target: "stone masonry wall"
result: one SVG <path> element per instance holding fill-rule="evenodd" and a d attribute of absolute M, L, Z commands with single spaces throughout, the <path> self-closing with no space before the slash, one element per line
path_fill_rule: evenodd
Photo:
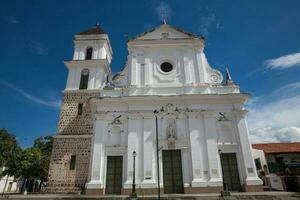
<path fill-rule="evenodd" d="M 85 90 L 81 92 L 65 92 L 64 94 L 64 98 L 62 103 L 60 117 L 58 127 L 58 134 L 71 135 L 92 135 L 93 122 L 91 118 L 91 111 L 87 103 L 90 98 L 95 97 L 97 97 L 101 94 L 98 92 L 89 92 Z M 78 105 L 79 103 L 83 103 L 83 111 L 82 115 L 78 115 Z"/>
<path fill-rule="evenodd" d="M 64 193 L 77 192 L 81 191 L 85 184 L 88 178 L 90 156 L 91 142 L 91 137 L 87 138 L 55 138 L 54 141 L 51 161 L 50 163 L 48 181 L 48 187 L 46 191 L 56 193 Z M 70 170 L 70 159 L 72 155 L 76 155 L 76 165 L 74 170 Z"/>
<path fill-rule="evenodd" d="M 91 139 L 93 132 L 93 125 L 92 114 L 89 106 L 87 103 L 90 98 L 99 96 L 99 92 L 91 92 L 84 90 L 85 91 L 65 92 L 64 94 L 58 126 L 58 135 L 54 140 L 51 160 L 50 162 L 48 180 L 48 186 L 45 192 L 58 193 L 67 193 L 78 192 L 83 189 L 88 178 L 89 165 L 90 159 Z M 72 155 L 76 155 L 75 169 L 70 171 L 70 160 Z M 83 102 L 83 111 L 81 115 L 78 115 L 78 104 Z"/>

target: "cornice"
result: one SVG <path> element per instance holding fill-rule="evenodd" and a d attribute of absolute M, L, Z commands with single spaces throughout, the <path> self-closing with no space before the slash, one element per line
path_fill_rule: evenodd
<path fill-rule="evenodd" d="M 64 63 L 68 68 L 75 67 L 82 67 L 83 65 L 88 67 L 88 66 L 92 67 L 96 67 L 100 65 L 109 65 L 109 63 L 107 59 L 91 59 L 89 60 L 65 60 Z"/>
<path fill-rule="evenodd" d="M 245 117 L 246 115 L 249 111 L 245 109 L 241 110 L 243 109 L 236 109 L 231 112 L 233 113 L 237 116 L 240 117 Z"/>
<path fill-rule="evenodd" d="M 106 96 L 102 96 L 99 98 L 94 98 L 92 102 L 96 104 L 106 105 L 111 105 L 114 103 L 129 105 L 144 104 L 148 102 L 152 105 L 161 105 L 161 103 L 165 101 L 174 103 L 174 102 L 178 103 L 191 102 L 196 100 L 198 104 L 204 103 L 213 104 L 234 104 L 238 103 L 239 104 L 244 103 L 248 99 L 249 95 L 245 93 L 239 93 L 235 94 L 193 94 L 171 95 L 146 95 L 124 96 L 120 96 L 114 97 Z"/>

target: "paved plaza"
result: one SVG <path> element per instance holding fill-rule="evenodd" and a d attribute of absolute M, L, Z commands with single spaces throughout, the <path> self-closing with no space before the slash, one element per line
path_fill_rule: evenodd
<path fill-rule="evenodd" d="M 208 194 L 182 194 L 162 195 L 161 199 L 163 200 L 167 199 L 174 200 L 180 199 L 189 200 L 217 200 L 221 199 L 236 200 L 263 200 L 261 199 L 268 200 L 295 200 L 300 199 L 300 193 L 286 192 L 277 192 L 273 191 L 271 192 L 262 192 L 236 193 L 232 193 L 230 197 L 222 198 L 218 193 Z M 28 199 L 55 200 L 60 200 L 58 199 L 66 200 L 77 199 L 77 200 L 81 199 L 88 200 L 101 200 L 128 199 L 128 196 L 124 195 L 99 196 L 75 195 L 48 194 L 37 194 L 23 195 L 17 194 L 19 195 L 9 195 L 1 196 L 0 199 L 23 200 Z M 145 196 L 139 196 L 138 199 L 146 199 L 148 200 L 153 199 L 157 199 L 157 195 L 149 195 Z"/>

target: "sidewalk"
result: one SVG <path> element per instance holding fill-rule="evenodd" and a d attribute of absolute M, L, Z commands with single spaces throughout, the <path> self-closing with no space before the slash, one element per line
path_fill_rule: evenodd
<path fill-rule="evenodd" d="M 88 200 L 101 200 L 105 199 L 108 200 L 119 199 L 117 200 L 123 199 L 127 199 L 129 196 L 121 195 L 116 195 L 98 196 L 76 195 L 52 194 L 30 194 L 26 195 L 18 194 L 12 195 L 5 195 L 0 197 L 0 199 L 24 200 L 27 199 L 56 200 L 62 199 L 63 200 L 79 199 Z M 235 193 L 231 193 L 231 197 L 226 199 L 244 199 L 242 200 L 251 199 L 253 200 L 258 199 L 268 199 L 273 200 L 271 199 L 282 200 L 293 200 L 300 199 L 300 193 L 286 192 L 281 192 L 272 191 L 268 192 L 263 192 Z M 211 200 L 215 200 L 220 199 L 220 193 L 211 193 L 209 194 L 176 194 L 162 195 L 160 199 L 175 199 L 196 200 L 200 200 L 204 199 Z M 144 197 L 140 196 L 137 198 L 142 199 L 157 199 L 157 194 L 153 195 L 145 195 Z"/>

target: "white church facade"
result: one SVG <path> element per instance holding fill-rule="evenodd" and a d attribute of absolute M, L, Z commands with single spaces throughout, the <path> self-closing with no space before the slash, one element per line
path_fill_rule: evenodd
<path fill-rule="evenodd" d="M 161 193 L 197 193 L 220 192 L 224 186 L 233 191 L 260 191 L 262 182 L 258 177 L 251 151 L 251 147 L 245 114 L 244 103 L 249 98 L 248 94 L 240 93 L 239 87 L 232 82 L 228 69 L 224 81 L 221 73 L 209 65 L 204 53 L 204 38 L 184 31 L 167 24 L 163 24 L 128 41 L 128 55 L 126 64 L 122 70 L 113 76 L 110 66 L 113 55 L 108 35 L 98 26 L 75 35 L 75 47 L 73 59 L 64 62 L 68 69 L 68 77 L 63 99 L 57 135 L 54 140 L 54 145 L 49 172 L 49 191 L 58 192 L 74 192 L 82 190 L 91 195 L 130 194 L 135 174 L 136 193 L 141 194 L 156 194 L 159 174 Z M 135 152 L 135 170 L 133 170 L 133 152 Z"/>

